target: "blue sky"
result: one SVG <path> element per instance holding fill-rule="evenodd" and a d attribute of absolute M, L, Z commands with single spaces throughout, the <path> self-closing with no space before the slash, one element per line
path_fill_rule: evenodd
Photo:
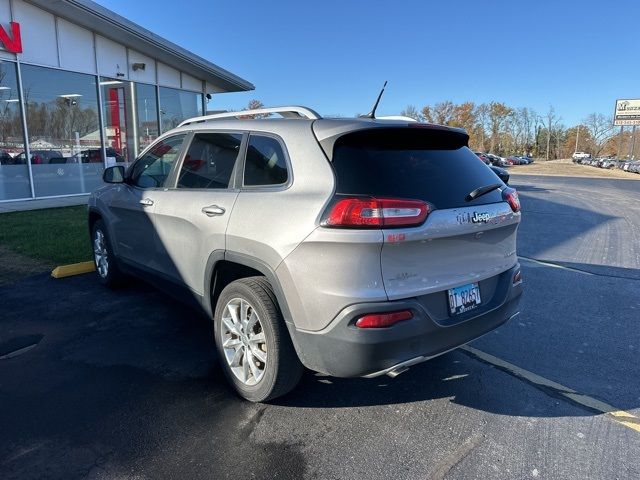
<path fill-rule="evenodd" d="M 397 114 L 409 103 L 419 108 L 442 100 L 483 102 L 502 101 L 513 107 L 530 107 L 543 114 L 552 104 L 566 125 L 573 125 L 594 111 L 611 115 L 616 98 L 640 97 L 639 37 L 633 23 L 640 17 L 640 1 L 485 0 L 431 1 L 324 0 L 320 2 L 272 0 L 268 1 L 190 0 L 180 2 L 161 0 L 97 0 L 101 4 L 156 33 L 252 82 L 257 88 L 254 92 L 216 95 L 209 105 L 209 109 L 240 108 L 256 97 L 268 106 L 299 104 L 310 106 L 323 114 L 349 115 L 368 112 L 384 80 L 389 80 L 378 114 Z"/>

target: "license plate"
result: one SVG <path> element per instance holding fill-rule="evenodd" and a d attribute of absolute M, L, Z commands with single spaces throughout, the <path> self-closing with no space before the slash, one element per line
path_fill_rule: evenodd
<path fill-rule="evenodd" d="M 464 313 L 475 308 L 481 304 L 480 292 L 478 283 L 472 283 L 453 288 L 448 290 L 448 296 L 450 312 L 453 315 Z"/>

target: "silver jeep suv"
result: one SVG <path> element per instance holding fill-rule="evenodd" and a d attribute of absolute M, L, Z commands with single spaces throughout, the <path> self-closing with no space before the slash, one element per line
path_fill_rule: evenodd
<path fill-rule="evenodd" d="M 324 119 L 306 107 L 285 107 L 213 115 L 191 119 L 161 136 L 128 167 L 113 166 L 104 171 L 105 186 L 95 191 L 89 199 L 89 222 L 99 280 L 107 286 L 116 286 L 126 273 L 142 276 L 196 306 L 214 322 L 215 343 L 226 377 L 243 398 L 264 402 L 293 390 L 305 368 L 339 377 L 394 376 L 410 367 L 471 341 L 517 315 L 522 283 L 516 252 L 516 233 L 521 214 L 517 192 L 507 186 L 469 150 L 465 130 L 403 120 L 357 119 Z"/>

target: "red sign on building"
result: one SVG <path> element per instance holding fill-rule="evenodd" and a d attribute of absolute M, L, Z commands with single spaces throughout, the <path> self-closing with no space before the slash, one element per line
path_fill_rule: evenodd
<path fill-rule="evenodd" d="M 20 31 L 20 24 L 16 22 L 10 22 L 11 30 L 11 36 L 7 33 L 3 26 L 0 25 L 0 43 L 4 46 L 5 50 L 15 54 L 23 52 Z"/>

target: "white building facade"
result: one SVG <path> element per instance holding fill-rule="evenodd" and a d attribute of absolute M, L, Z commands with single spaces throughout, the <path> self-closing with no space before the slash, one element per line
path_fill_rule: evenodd
<path fill-rule="evenodd" d="M 0 202 L 61 196 L 86 194 L 101 184 L 104 166 L 129 163 L 161 133 L 174 127 L 183 119 L 204 114 L 208 97 L 219 93 L 253 90 L 252 84 L 88 0 L 0 0 Z"/>

